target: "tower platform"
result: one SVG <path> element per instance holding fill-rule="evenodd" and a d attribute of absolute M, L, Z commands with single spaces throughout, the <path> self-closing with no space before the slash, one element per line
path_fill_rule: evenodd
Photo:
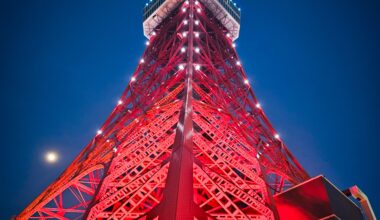
<path fill-rule="evenodd" d="M 204 4 L 214 17 L 218 19 L 221 24 L 225 27 L 228 33 L 232 40 L 236 40 L 239 36 L 240 28 L 240 18 L 241 16 L 240 9 L 231 0 L 198 0 L 203 4 Z M 148 39 L 155 33 L 154 31 L 162 22 L 166 18 L 174 11 L 183 0 L 152 0 L 144 6 L 143 24 L 144 34 Z"/>

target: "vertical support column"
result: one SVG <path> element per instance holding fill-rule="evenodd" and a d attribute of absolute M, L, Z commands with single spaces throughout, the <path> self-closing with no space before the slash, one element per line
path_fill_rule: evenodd
<path fill-rule="evenodd" d="M 273 195 L 270 188 L 268 184 L 266 184 L 267 195 L 265 197 L 269 198 L 268 199 L 268 201 L 267 201 L 271 210 L 272 210 L 273 216 L 275 220 L 280 220 L 280 218 L 276 205 L 274 201 Z M 268 182 L 267 175 L 268 171 L 265 167 L 260 164 L 261 174 L 262 177 L 266 183 Z"/>
<path fill-rule="evenodd" d="M 180 114 L 177 126 L 172 155 L 171 154 L 170 164 L 162 200 L 157 214 L 161 220 L 194 220 L 193 178 L 193 163 L 194 159 L 193 150 L 193 120 L 192 122 L 193 107 L 192 103 L 193 95 L 192 83 L 193 79 L 193 62 L 194 12 L 194 0 L 189 0 L 189 22 L 188 43 L 186 73 L 184 91 L 184 102 Z"/>

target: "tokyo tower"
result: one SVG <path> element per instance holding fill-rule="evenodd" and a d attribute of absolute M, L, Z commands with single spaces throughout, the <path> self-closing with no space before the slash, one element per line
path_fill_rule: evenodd
<path fill-rule="evenodd" d="M 117 105 L 94 137 L 64 172 L 44 191 L 19 214 L 15 219 L 114 219 L 169 220 L 248 219 L 261 220 L 284 219 L 363 219 L 362 210 L 348 198 L 350 191 L 343 193 L 322 176 L 311 178 L 292 155 L 268 120 L 254 93 L 234 47 L 234 42 L 239 36 L 241 10 L 230 0 L 149 0 L 144 9 L 144 35 L 148 38 L 147 47 L 139 63 Z"/>

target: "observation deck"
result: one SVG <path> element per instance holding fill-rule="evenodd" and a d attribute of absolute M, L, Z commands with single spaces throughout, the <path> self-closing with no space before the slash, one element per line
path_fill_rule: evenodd
<path fill-rule="evenodd" d="M 205 5 L 229 32 L 229 33 L 234 41 L 239 37 L 240 27 L 240 22 L 241 14 L 240 10 L 232 0 L 197 0 Z M 155 28 L 182 2 L 185 0 L 150 0 L 144 8 L 143 22 L 144 34 L 149 39 L 153 33 Z"/>

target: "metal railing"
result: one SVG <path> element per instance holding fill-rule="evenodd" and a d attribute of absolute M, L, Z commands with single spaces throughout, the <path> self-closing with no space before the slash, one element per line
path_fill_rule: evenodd
<path fill-rule="evenodd" d="M 166 1 L 167 0 L 154 0 L 147 3 L 147 4 L 144 8 L 143 20 L 145 21 L 148 18 Z"/>
<path fill-rule="evenodd" d="M 218 0 L 218 1 L 231 16 L 239 23 L 240 23 L 241 13 L 239 8 L 230 0 Z"/>
<path fill-rule="evenodd" d="M 215 0 L 218 1 L 227 12 L 239 23 L 240 23 L 240 19 L 241 15 L 240 9 L 230 0 Z M 153 0 L 146 4 L 146 5 L 144 8 L 143 20 L 145 21 L 147 19 L 167 0 Z"/>

